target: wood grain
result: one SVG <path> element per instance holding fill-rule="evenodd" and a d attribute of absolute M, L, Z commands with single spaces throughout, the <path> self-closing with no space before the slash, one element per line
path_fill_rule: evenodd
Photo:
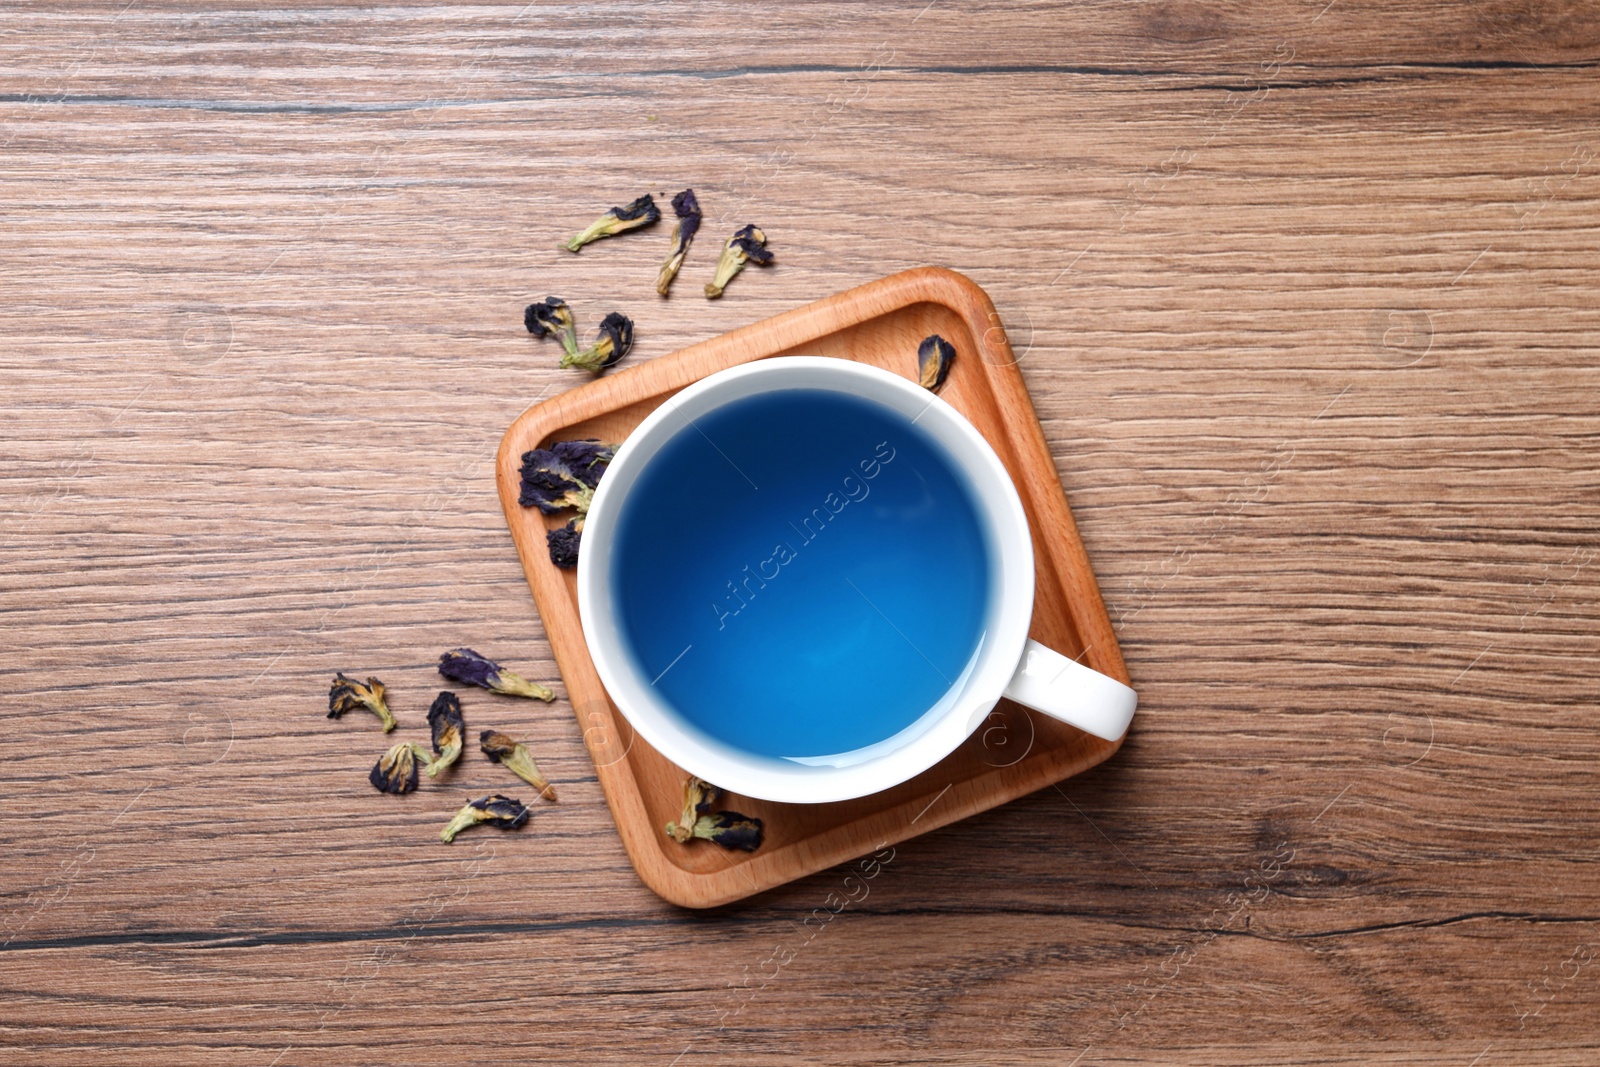
<path fill-rule="evenodd" d="M 1600 284 L 1600 28 L 1588 3 L 1139 3 L 718 6 L 188 4 L 66 0 L 9 10 L 0 37 L 0 474 L 0 617 L 7 693 L 0 736 L 0 1042 L 7 1064 L 567 1063 L 1324 1063 L 1592 1063 L 1600 1024 L 1596 699 Z M 556 292 L 590 325 L 612 308 L 635 314 L 639 363 L 890 272 L 924 264 L 956 267 L 991 293 L 1014 346 L 1142 702 L 1135 728 L 1117 757 L 1086 775 L 910 842 L 809 942 L 800 923 L 845 890 L 846 866 L 705 915 L 671 908 L 638 883 L 617 838 L 571 710 L 466 694 L 467 723 L 526 735 L 562 793 L 524 833 L 432 840 L 458 799 L 506 785 L 491 764 L 470 760 L 447 790 L 377 799 L 363 776 L 386 742 L 374 723 L 321 717 L 334 669 L 382 676 L 408 736 L 420 736 L 439 650 L 465 641 L 549 681 L 556 673 L 493 493 L 493 449 L 519 411 L 580 381 L 519 327 L 523 303 Z M 690 184 L 709 217 L 672 300 L 653 296 L 664 228 L 559 254 L 554 243 L 611 203 Z M 748 220 L 766 229 L 779 261 L 711 303 L 693 297 L 719 235 Z"/>

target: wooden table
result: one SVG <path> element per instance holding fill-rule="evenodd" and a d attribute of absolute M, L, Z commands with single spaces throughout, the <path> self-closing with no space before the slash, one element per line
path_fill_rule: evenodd
<path fill-rule="evenodd" d="M 733 5 L 195 6 L 156 0 L 74 0 L 7 13 L 0 48 L 1 619 L 6 687 L 0 787 L 0 1061 L 23 1065 L 1026 1063 L 1592 1064 L 1600 1054 L 1600 906 L 1595 719 L 1600 580 L 1600 310 L 1600 24 L 1590 3 L 1359 2 Z M 386 741 L 373 719 L 322 717 L 335 669 L 383 677 L 407 736 L 419 737 L 440 650 L 466 642 L 560 686 L 492 490 L 491 457 L 504 427 L 531 402 L 582 380 L 521 329 L 523 303 L 556 292 L 589 324 L 613 308 L 634 314 L 639 362 L 888 272 L 926 262 L 958 268 L 987 288 L 1006 320 L 1143 702 L 1129 742 L 1102 769 L 907 844 L 808 942 L 799 923 L 843 899 L 844 867 L 705 915 L 667 906 L 638 884 L 619 845 L 571 709 L 479 697 L 472 722 L 524 734 L 561 792 L 520 835 L 475 830 L 445 848 L 435 832 L 461 798 L 508 783 L 475 753 L 449 786 L 390 801 L 364 778 Z M 708 220 L 671 301 L 652 294 L 665 228 L 567 253 L 554 244 L 610 204 L 691 184 Z M 779 260 L 709 303 L 697 296 L 722 237 L 747 220 L 766 227 Z"/>

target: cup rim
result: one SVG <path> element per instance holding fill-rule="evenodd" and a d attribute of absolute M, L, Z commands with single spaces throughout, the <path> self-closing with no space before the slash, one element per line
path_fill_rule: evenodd
<path fill-rule="evenodd" d="M 1031 620 L 1035 579 L 1032 540 L 1020 496 L 1001 460 L 978 430 L 948 402 L 906 378 L 874 366 L 836 357 L 774 356 L 728 368 L 687 386 L 649 414 L 618 448 L 596 490 L 585 520 L 577 573 L 580 622 L 591 660 L 614 706 L 654 749 L 689 773 L 743 796 L 791 803 L 827 803 L 869 795 L 897 785 L 932 767 L 966 740 L 1001 697 L 1022 656 Z M 934 438 L 965 477 L 990 543 L 993 590 L 978 651 L 963 676 L 913 727 L 916 734 L 878 754 L 842 766 L 805 764 L 744 752 L 690 727 L 651 687 L 624 648 L 612 598 L 610 552 L 622 499 L 661 448 L 693 419 L 745 397 L 788 388 L 827 388 L 876 401 L 901 413 Z"/>

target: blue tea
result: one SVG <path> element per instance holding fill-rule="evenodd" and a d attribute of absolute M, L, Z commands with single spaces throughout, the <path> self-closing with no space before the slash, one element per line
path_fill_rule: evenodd
<path fill-rule="evenodd" d="M 899 412 L 849 394 L 817 389 L 788 389 L 737 400 L 683 425 L 644 470 L 618 512 L 612 575 L 617 617 L 635 665 L 678 714 L 704 732 L 748 753 L 801 759 L 847 753 L 886 740 L 911 725 L 952 687 L 978 651 L 990 593 L 989 552 L 976 507 L 962 475 L 940 445 Z"/>

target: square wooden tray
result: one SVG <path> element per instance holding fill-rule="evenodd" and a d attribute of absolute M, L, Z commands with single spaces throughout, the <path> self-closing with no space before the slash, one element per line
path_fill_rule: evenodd
<path fill-rule="evenodd" d="M 678 816 L 685 773 L 635 735 L 602 687 L 581 633 L 574 572 L 557 569 L 548 558 L 545 532 L 558 522 L 518 503 L 521 454 L 556 440 L 591 437 L 619 443 L 648 413 L 680 389 L 714 372 L 748 361 L 780 355 L 820 355 L 867 362 L 916 379 L 918 344 L 934 332 L 953 342 L 958 355 L 940 395 L 965 415 L 993 446 L 1020 490 L 1038 561 L 1032 637 L 1113 677 L 1128 681 L 1123 660 L 1036 415 L 993 304 L 974 282 L 948 269 L 922 268 L 890 276 L 600 379 L 530 408 L 511 425 L 499 448 L 496 470 L 500 500 L 556 659 L 626 850 L 643 882 L 669 902 L 703 908 L 743 898 L 1010 801 L 1099 764 L 1121 745 L 1101 740 L 1004 700 L 963 746 L 927 772 L 886 792 L 851 801 L 819 805 L 778 804 L 730 794 L 725 806 L 765 821 L 765 844 L 755 853 L 729 852 L 702 840 L 683 846 L 666 838 L 663 825 Z"/>

